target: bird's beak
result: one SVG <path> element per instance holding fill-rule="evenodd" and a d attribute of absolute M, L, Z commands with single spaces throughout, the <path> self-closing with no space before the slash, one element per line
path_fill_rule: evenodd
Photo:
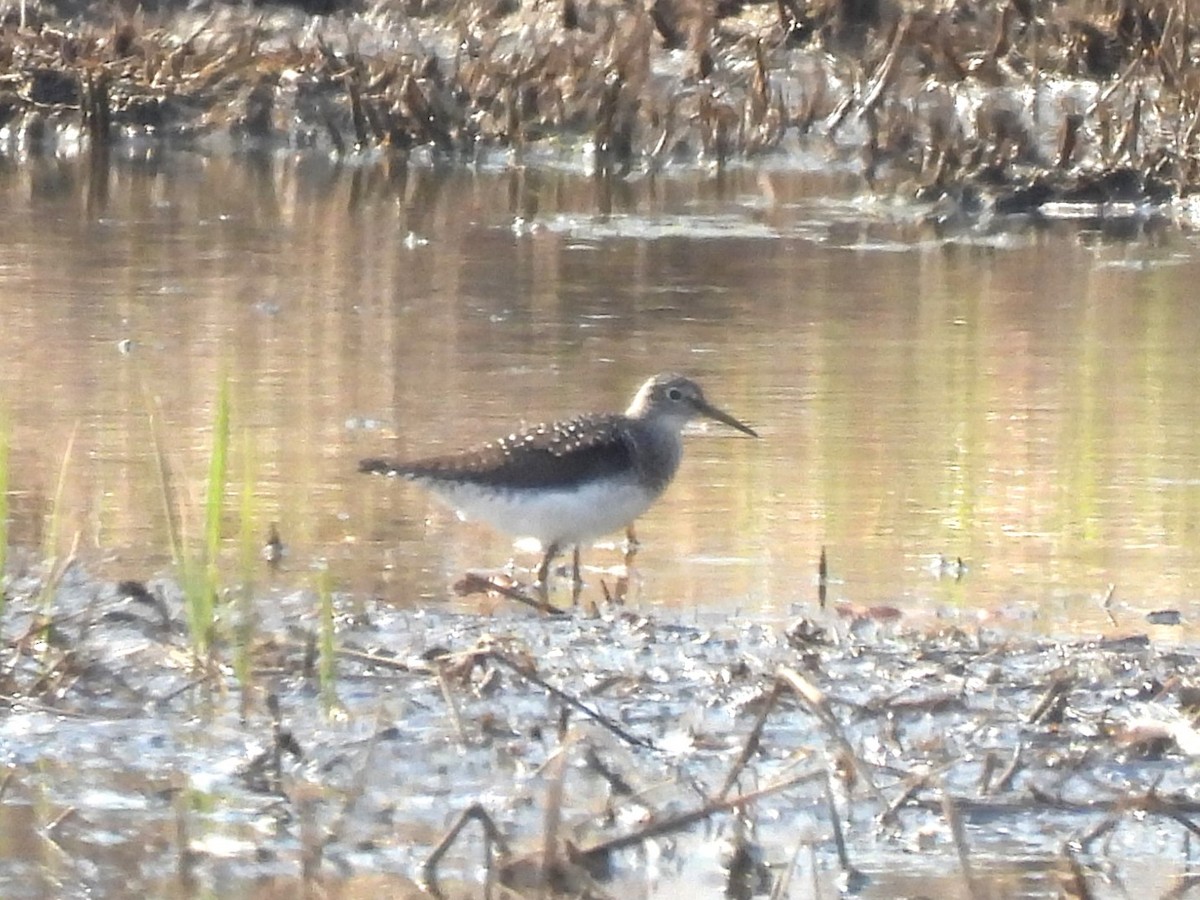
<path fill-rule="evenodd" d="M 721 410 L 704 401 L 700 400 L 695 403 L 695 409 L 701 415 L 729 426 L 743 433 L 756 438 L 759 436 L 753 429 Z"/>

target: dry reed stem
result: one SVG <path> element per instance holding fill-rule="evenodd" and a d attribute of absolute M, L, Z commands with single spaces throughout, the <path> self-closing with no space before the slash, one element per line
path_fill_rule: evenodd
<path fill-rule="evenodd" d="M 955 800 L 948 791 L 944 783 L 939 781 L 937 785 L 941 800 L 942 813 L 950 830 L 960 867 L 967 896 L 974 898 L 981 896 L 978 888 L 970 858 L 970 849 L 966 836 L 966 829 Z"/>
<path fill-rule="evenodd" d="M 616 722 L 584 703 L 576 697 L 551 684 L 543 679 L 527 665 L 519 661 L 511 659 L 503 653 L 492 650 L 482 652 L 481 657 L 492 659 L 508 668 L 520 677 L 546 691 L 565 704 L 579 712 L 630 745 L 658 751 L 656 745 L 650 740 L 633 735 Z"/>
<path fill-rule="evenodd" d="M 549 602 L 532 597 L 517 588 L 499 583 L 491 579 L 482 577 L 474 573 L 467 573 L 460 582 L 460 591 L 464 593 L 483 592 L 491 592 L 527 606 L 545 615 L 560 617 L 567 615 L 567 611 L 555 606 Z"/>

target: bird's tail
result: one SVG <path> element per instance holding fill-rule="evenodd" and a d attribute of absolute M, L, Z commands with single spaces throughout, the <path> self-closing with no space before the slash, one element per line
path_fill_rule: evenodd
<path fill-rule="evenodd" d="M 389 476 L 394 476 L 403 474 L 404 470 L 397 462 L 381 458 L 369 458 L 360 460 L 359 465 L 359 473 L 378 474 Z"/>

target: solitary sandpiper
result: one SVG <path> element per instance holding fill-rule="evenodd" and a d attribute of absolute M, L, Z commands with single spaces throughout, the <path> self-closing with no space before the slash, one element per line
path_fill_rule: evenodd
<path fill-rule="evenodd" d="M 578 545 L 626 526 L 648 509 L 670 484 L 682 457 L 681 429 L 692 419 L 706 416 L 756 438 L 756 431 L 707 402 L 698 383 L 676 373 L 654 375 L 641 386 L 624 414 L 583 415 L 573 419 L 533 426 L 458 454 L 404 463 L 375 458 L 361 460 L 359 471 L 404 477 L 424 486 L 457 510 L 461 518 L 478 519 L 511 536 L 537 538 L 545 552 L 537 578 L 544 589 L 552 560 L 566 546 L 575 545 L 575 586 L 579 586 Z"/>

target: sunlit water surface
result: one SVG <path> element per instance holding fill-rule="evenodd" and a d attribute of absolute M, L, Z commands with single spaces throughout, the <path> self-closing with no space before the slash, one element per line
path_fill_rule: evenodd
<path fill-rule="evenodd" d="M 356 474 L 360 456 L 438 454 L 506 433 L 519 422 L 622 407 L 645 376 L 668 368 L 696 375 L 713 401 L 761 431 L 757 442 L 715 425 L 689 432 L 683 469 L 665 498 L 640 521 L 627 602 L 684 617 L 787 618 L 815 603 L 817 558 L 827 548 L 831 603 L 896 606 L 910 614 L 1058 632 L 1144 626 L 1145 612 L 1172 607 L 1195 620 L 1200 579 L 1200 368 L 1196 364 L 1200 262 L 1194 237 L 1166 227 L 1008 223 L 947 233 L 922 223 L 919 211 L 871 196 L 856 179 L 748 169 L 604 182 L 569 171 L 388 171 L 278 158 L 234 162 L 181 155 L 149 163 L 39 162 L 1 171 L 0 387 L 10 432 L 14 540 L 75 554 L 104 576 L 142 579 L 171 570 L 167 506 L 198 536 L 218 384 L 231 381 L 233 447 L 225 520 L 227 578 L 303 588 L 326 563 L 337 587 L 404 605 L 475 604 L 450 590 L 461 573 L 538 560 L 482 526 L 462 523 L 416 488 Z M 619 584 L 619 537 L 585 553 L 589 592 Z M 278 573 L 240 558 L 263 541 L 275 521 L 289 551 Z"/>

